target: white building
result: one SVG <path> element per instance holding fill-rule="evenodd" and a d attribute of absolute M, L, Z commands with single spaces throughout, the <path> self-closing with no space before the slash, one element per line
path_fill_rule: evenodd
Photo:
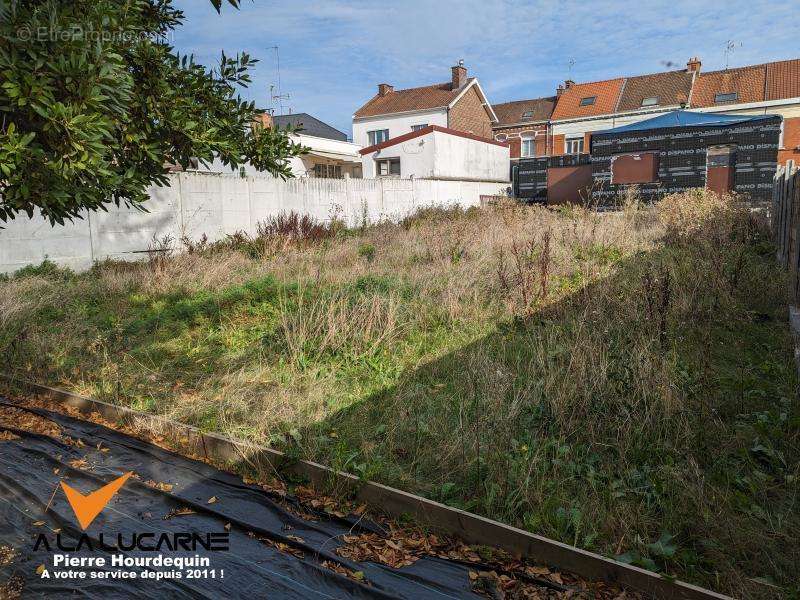
<path fill-rule="evenodd" d="M 451 67 L 451 81 L 421 87 L 395 90 L 391 84 L 378 84 L 378 92 L 353 114 L 353 141 L 362 146 L 371 146 L 432 125 L 461 131 L 485 138 L 492 139 L 492 125 L 497 118 L 477 79 L 469 76 L 462 60 L 458 65 Z"/>
<path fill-rule="evenodd" d="M 460 131 L 449 129 L 436 125 L 429 125 L 423 128 L 362 149 L 362 170 L 364 178 L 383 177 L 419 178 L 441 180 L 508 183 L 509 179 L 509 148 L 507 144 Z"/>
<path fill-rule="evenodd" d="M 289 115 L 264 115 L 265 125 L 282 128 L 293 127 L 299 131 L 290 135 L 291 140 L 310 149 L 302 156 L 292 157 L 289 161 L 293 175 L 297 177 L 337 178 L 349 177 L 362 178 L 361 165 L 360 146 L 348 141 L 347 135 L 306 113 L 297 113 Z M 223 173 L 234 172 L 231 168 L 225 165 L 217 158 L 213 163 L 207 166 L 198 165 L 197 171 L 205 171 Z M 249 163 L 235 171 L 251 176 L 267 174 L 256 169 Z"/>

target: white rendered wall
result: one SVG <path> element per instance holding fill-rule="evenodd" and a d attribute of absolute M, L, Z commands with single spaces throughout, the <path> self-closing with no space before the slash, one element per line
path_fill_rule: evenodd
<path fill-rule="evenodd" d="M 91 213 L 66 225 L 53 227 L 37 213 L 31 220 L 24 213 L 0 228 L 0 272 L 12 272 L 27 265 L 42 263 L 45 258 L 77 270 L 88 268 L 95 262 L 108 258 L 136 260 L 144 257 L 153 240 L 170 236 L 175 244 L 184 236 L 197 241 L 205 234 L 211 242 L 238 231 L 254 234 L 258 222 L 283 212 L 295 211 L 325 222 L 335 215 L 353 225 L 360 224 L 365 213 L 371 223 L 385 219 L 397 221 L 422 206 L 457 204 L 466 207 L 479 205 L 481 195 L 499 195 L 506 187 L 500 183 L 397 179 L 339 179 L 301 178 L 285 181 L 268 177 L 245 177 L 208 173 L 177 173 L 169 175 L 170 187 L 150 187 L 150 200 L 146 204 L 149 213 L 123 207 L 110 207 L 107 213 Z"/>
<path fill-rule="evenodd" d="M 477 181 L 507 183 L 509 179 L 510 149 L 504 146 L 437 131 L 433 131 L 426 134 L 379 150 L 363 156 L 363 178 L 376 178 L 376 160 L 400 158 L 401 178 L 416 178 Z"/>
<path fill-rule="evenodd" d="M 443 108 L 429 111 L 419 111 L 419 112 L 354 119 L 353 124 L 353 142 L 362 147 L 370 146 L 367 131 L 388 129 L 390 139 L 412 132 L 412 125 L 437 125 L 443 127 L 448 127 L 447 110 Z"/>

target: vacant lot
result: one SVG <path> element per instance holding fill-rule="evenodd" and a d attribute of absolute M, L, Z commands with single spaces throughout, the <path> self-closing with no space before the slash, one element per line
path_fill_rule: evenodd
<path fill-rule="evenodd" d="M 217 244 L 185 244 L 184 253 L 155 252 L 141 264 L 105 263 L 80 276 L 47 265 L 23 271 L 0 285 L 0 339 L 5 369 L 103 399 L 162 414 L 208 429 L 255 440 L 595 551 L 739 596 L 764 597 L 798 593 L 800 424 L 785 300 L 785 276 L 776 266 L 761 223 L 735 202 L 697 194 L 667 198 L 658 208 L 638 208 L 634 199 L 613 215 L 504 205 L 478 211 L 428 210 L 397 224 L 374 224 L 354 231 L 282 219 L 265 225 L 257 239 L 238 236 Z"/>

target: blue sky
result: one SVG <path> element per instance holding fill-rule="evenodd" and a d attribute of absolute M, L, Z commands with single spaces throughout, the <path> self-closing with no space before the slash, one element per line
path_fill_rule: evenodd
<path fill-rule="evenodd" d="M 253 85 L 242 94 L 268 108 L 269 85 L 277 85 L 274 45 L 279 47 L 281 90 L 292 97 L 283 103 L 285 111 L 307 112 L 350 134 L 352 113 L 376 92 L 376 83 L 387 82 L 401 89 L 449 80 L 449 67 L 463 57 L 471 75 L 477 76 L 492 103 L 554 94 L 556 85 L 568 76 L 578 82 L 682 68 L 690 56 L 699 55 L 705 71 L 724 68 L 726 43 L 731 39 L 737 44 L 729 56 L 730 67 L 800 57 L 800 36 L 796 33 L 800 15 L 799 0 L 776 2 L 759 0 L 712 2 L 674 0 L 670 2 L 633 1 L 543 1 L 473 0 L 448 1 L 402 0 L 390 2 L 331 0 L 243 0 L 240 10 L 225 5 L 219 16 L 207 0 L 176 0 L 175 5 L 185 11 L 186 23 L 174 34 L 173 43 L 180 52 L 193 54 L 206 65 L 217 61 L 221 50 L 231 53 L 244 50 L 261 59 L 253 74 Z"/>

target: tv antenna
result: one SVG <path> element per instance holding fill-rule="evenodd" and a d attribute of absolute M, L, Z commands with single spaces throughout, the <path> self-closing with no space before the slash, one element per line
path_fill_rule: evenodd
<path fill-rule="evenodd" d="M 274 115 L 276 100 L 278 105 L 279 114 L 284 114 L 283 100 L 290 100 L 290 94 L 282 94 L 280 70 L 279 47 L 276 45 L 269 48 L 275 51 L 276 69 L 276 81 L 277 85 L 270 85 L 270 103 Z"/>
<path fill-rule="evenodd" d="M 742 42 L 737 43 L 736 41 L 732 40 L 728 40 L 726 43 L 724 52 L 725 56 L 725 70 L 729 69 L 729 63 L 730 55 L 734 52 L 737 47 L 742 47 Z"/>
<path fill-rule="evenodd" d="M 573 67 L 576 63 L 576 61 L 574 58 L 570 58 L 568 62 L 568 78 L 571 78 L 571 72 Z"/>

